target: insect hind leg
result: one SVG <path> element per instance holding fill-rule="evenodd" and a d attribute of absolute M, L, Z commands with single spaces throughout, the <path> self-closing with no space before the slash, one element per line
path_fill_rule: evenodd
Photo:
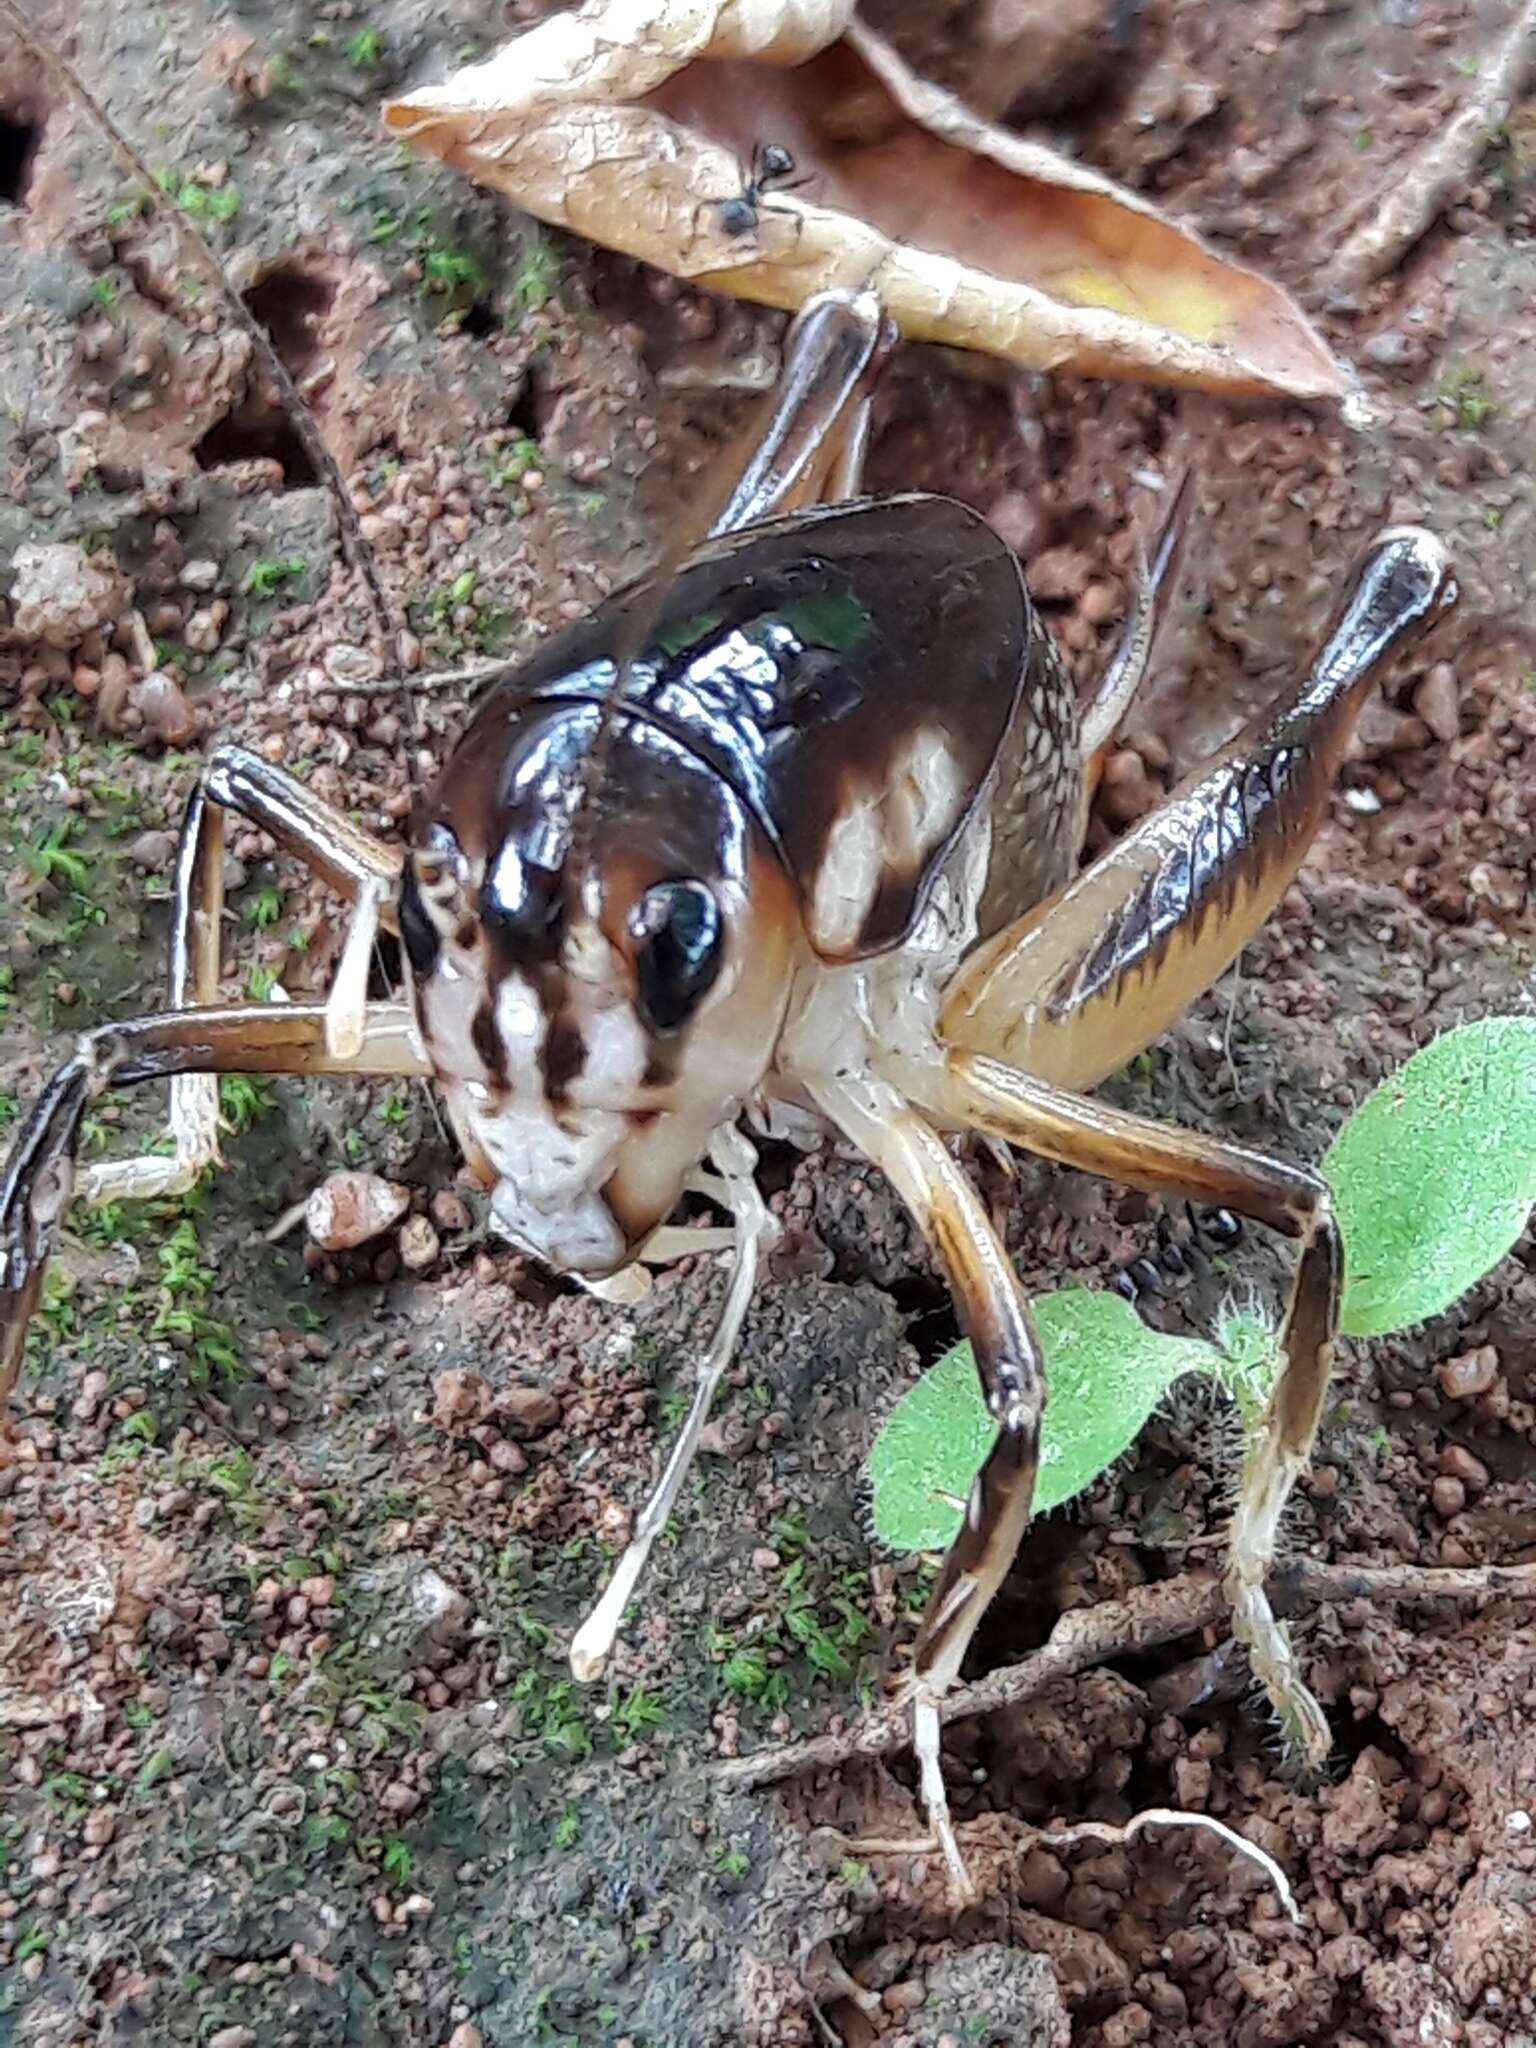
<path fill-rule="evenodd" d="M 1299 1241 L 1301 1257 L 1277 1337 L 1278 1368 L 1263 1403 L 1244 1403 L 1245 1452 L 1238 1501 L 1229 1538 L 1228 1588 L 1235 1632 L 1278 1714 L 1288 1747 L 1308 1769 L 1321 1769 L 1332 1743 L 1326 1719 L 1301 1677 L 1288 1637 L 1272 1610 L 1264 1585 L 1277 1551 L 1285 1504 L 1310 1459 L 1330 1376 L 1342 1287 L 1343 1253 L 1326 1183 L 1316 1173 L 1211 1137 L 1169 1126 L 1044 1083 L 983 1054 L 951 1049 L 935 1106 L 946 1122 L 987 1133 L 1043 1157 L 1142 1191 L 1232 1209 Z"/>
<path fill-rule="evenodd" d="M 232 810 L 269 833 L 353 899 L 354 908 L 327 1008 L 326 1037 L 331 1056 L 345 1060 L 362 1047 L 368 963 L 400 867 L 398 854 L 325 805 L 285 772 L 233 745 L 220 745 L 210 755 L 186 806 L 175 859 L 167 1002 L 170 1011 L 213 1005 L 218 1001 L 226 813 Z M 169 1125 L 173 1152 L 94 1163 L 79 1173 L 79 1197 L 91 1206 L 119 1199 L 148 1200 L 185 1193 L 208 1167 L 218 1163 L 219 1099 L 217 1075 L 191 1072 L 171 1079 Z"/>
<path fill-rule="evenodd" d="M 1165 622 L 1176 589 L 1192 494 L 1192 472 L 1184 473 L 1150 557 L 1139 550 L 1138 572 L 1122 632 L 1091 700 L 1083 707 L 1081 738 L 1089 796 L 1100 778 L 1104 759 L 1115 732 L 1145 678 L 1152 649 Z"/>

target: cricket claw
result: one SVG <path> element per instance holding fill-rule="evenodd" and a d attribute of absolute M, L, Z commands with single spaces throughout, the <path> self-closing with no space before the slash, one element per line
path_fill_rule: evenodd
<path fill-rule="evenodd" d="M 0 1183 L 0 1408 L 4 1405 L 19 1376 L 24 1354 L 26 1329 L 38 1299 L 55 1232 L 69 1208 L 74 1186 L 74 1157 L 84 1110 L 96 1091 L 97 1077 L 91 1062 L 77 1057 L 58 1070 L 16 1139 Z"/>

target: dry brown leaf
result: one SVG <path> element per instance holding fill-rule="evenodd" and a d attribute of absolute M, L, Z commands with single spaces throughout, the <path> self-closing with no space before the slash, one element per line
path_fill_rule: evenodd
<path fill-rule="evenodd" d="M 852 0 L 592 0 L 577 12 L 549 18 L 484 61 L 385 106 L 388 129 L 508 196 L 529 213 L 711 289 L 791 310 L 826 286 L 871 283 L 906 336 L 977 350 L 1025 367 L 1247 394 L 1339 399 L 1352 384 L 1293 300 L 1272 283 L 1219 257 L 1144 200 L 1066 158 L 981 120 L 954 97 L 916 78 L 887 45 L 853 18 Z M 810 187 L 765 198 L 756 231 L 730 236 L 715 202 L 741 192 L 744 166 L 759 141 L 787 145 Z"/>

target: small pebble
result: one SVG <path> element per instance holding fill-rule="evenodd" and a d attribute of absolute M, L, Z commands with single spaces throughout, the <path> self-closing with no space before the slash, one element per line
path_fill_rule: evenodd
<path fill-rule="evenodd" d="M 166 830 L 151 830 L 139 834 L 130 844 L 127 850 L 130 860 L 145 872 L 158 872 L 167 870 L 172 862 L 176 848 L 176 835 Z"/>
<path fill-rule="evenodd" d="M 340 1171 L 329 1176 L 308 1197 L 305 1213 L 309 1238 L 324 1251 L 348 1250 L 382 1235 L 404 1214 L 410 1199 L 408 1190 L 377 1175 L 358 1171 Z"/>
<path fill-rule="evenodd" d="M 1364 343 L 1362 352 L 1367 360 L 1378 367 L 1389 368 L 1400 366 L 1407 361 L 1411 353 L 1411 345 L 1406 334 L 1400 329 L 1387 329 L 1371 337 Z"/>
<path fill-rule="evenodd" d="M 1026 493 L 1008 492 L 999 497 L 989 508 L 986 515 L 989 523 L 1004 542 L 1021 560 L 1027 560 L 1040 546 L 1045 537 L 1047 525 L 1043 514 Z"/>
<path fill-rule="evenodd" d="M 1438 1377 L 1442 1389 L 1448 1398 L 1456 1400 L 1472 1399 L 1486 1392 L 1493 1385 L 1499 1370 L 1499 1353 L 1494 1345 L 1486 1344 L 1443 1362 L 1438 1369 Z"/>
<path fill-rule="evenodd" d="M 1121 609 L 1119 595 L 1114 585 L 1106 582 L 1097 582 L 1089 585 L 1081 598 L 1079 608 L 1081 616 L 1094 626 L 1100 626 L 1118 614 Z"/>
<path fill-rule="evenodd" d="M 187 648 L 194 653 L 211 654 L 218 648 L 223 620 L 221 606 L 201 607 L 192 613 L 185 625 L 182 636 Z"/>
<path fill-rule="evenodd" d="M 1044 550 L 1027 563 L 1027 580 L 1030 594 L 1040 602 L 1075 601 L 1081 598 L 1088 586 L 1093 566 L 1089 555 L 1080 548 L 1065 546 Z"/>
<path fill-rule="evenodd" d="M 156 669 L 134 688 L 132 700 L 150 734 L 164 745 L 175 748 L 186 746 L 197 736 L 198 722 L 184 692 L 168 673 Z"/>
<path fill-rule="evenodd" d="M 1434 1510 L 1442 1519 L 1449 1520 L 1462 1511 L 1466 1502 L 1466 1488 L 1460 1479 L 1442 1476 L 1435 1479 L 1431 1489 L 1431 1499 Z"/>
<path fill-rule="evenodd" d="M 1460 709 L 1455 670 L 1450 663 L 1441 661 L 1431 666 L 1415 690 L 1412 701 L 1414 710 L 1436 739 L 1447 745 L 1457 738 L 1460 730 Z"/>
<path fill-rule="evenodd" d="M 88 1422 L 94 1419 L 107 1395 L 109 1382 L 107 1374 L 99 1369 L 93 1369 L 84 1376 L 73 1405 L 72 1414 L 77 1421 Z"/>
<path fill-rule="evenodd" d="M 440 1189 L 433 1195 L 429 1208 L 432 1221 L 440 1231 L 451 1233 L 463 1232 L 470 1227 L 473 1219 L 469 1206 L 458 1193 L 451 1189 Z"/>
<path fill-rule="evenodd" d="M 562 1415 L 561 1403 L 548 1390 L 534 1386 L 515 1385 L 503 1391 L 497 1403 L 498 1417 L 509 1433 L 519 1438 L 530 1439 L 544 1434 L 558 1423 Z"/>
<path fill-rule="evenodd" d="M 1438 1462 L 1440 1474 L 1461 1482 L 1469 1494 L 1480 1494 L 1487 1490 L 1491 1477 L 1488 1466 L 1467 1448 L 1454 1444 L 1441 1451 Z"/>
<path fill-rule="evenodd" d="M 437 1428 L 454 1433 L 482 1420 L 489 1414 L 495 1403 L 494 1391 L 483 1375 L 466 1368 L 449 1368 L 433 1376 L 432 1383 L 433 1402 L 432 1421 Z"/>
<path fill-rule="evenodd" d="M 881 2003 L 887 2012 L 902 2016 L 915 2012 L 925 2003 L 927 1995 L 925 1983 L 918 1979 L 911 1979 L 887 1987 L 881 1995 Z"/>

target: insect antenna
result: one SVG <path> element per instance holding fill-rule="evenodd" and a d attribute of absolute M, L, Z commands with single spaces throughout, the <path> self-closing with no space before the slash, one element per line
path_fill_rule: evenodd
<path fill-rule="evenodd" d="M 90 119 L 117 158 L 143 186 L 152 211 L 172 232 L 250 341 L 258 364 L 273 386 L 308 459 L 329 490 L 335 504 L 344 554 L 363 582 L 373 615 L 376 649 L 386 668 L 401 668 L 399 638 L 404 622 L 387 596 L 341 471 L 272 339 L 229 278 L 216 251 L 196 223 L 166 196 L 147 160 L 52 42 L 28 20 L 14 0 L 0 0 L 0 20 Z M 418 720 L 410 690 L 404 696 L 407 746 L 406 773 L 413 797 L 417 790 Z"/>

